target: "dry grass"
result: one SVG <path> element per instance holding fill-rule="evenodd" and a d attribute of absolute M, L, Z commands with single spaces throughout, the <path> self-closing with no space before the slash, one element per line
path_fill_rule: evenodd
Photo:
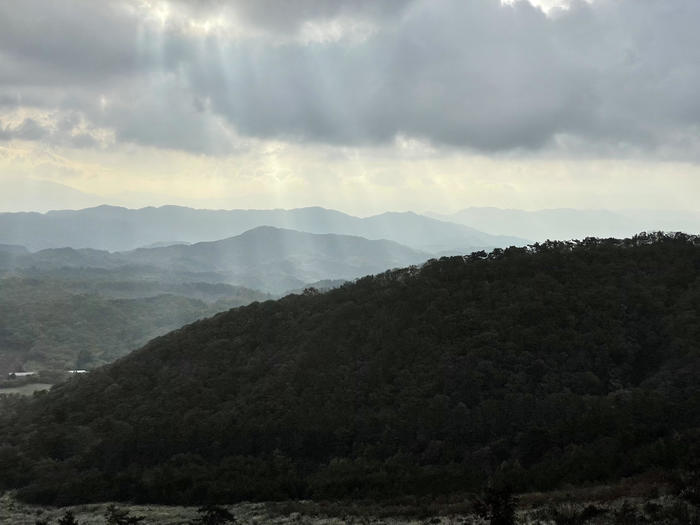
<path fill-rule="evenodd" d="M 484 523 L 471 514 L 468 494 L 429 500 L 411 497 L 406 497 L 384 502 L 362 501 L 333 502 L 299 501 L 257 503 L 242 503 L 226 506 L 242 525 L 285 525 L 289 524 L 328 525 L 352 524 L 361 525 L 427 525 L 460 525 Z M 599 514 L 584 523 L 588 525 L 604 525 L 616 523 L 621 513 L 631 510 L 644 523 L 679 523 L 675 516 L 680 516 L 682 503 L 672 496 L 667 481 L 660 476 L 649 475 L 623 481 L 618 484 L 560 490 L 547 493 L 530 493 L 519 496 L 518 523 L 525 525 L 550 525 L 578 523 L 575 519 L 588 507 L 593 507 Z M 71 510 L 81 525 L 101 525 L 105 524 L 104 515 L 108 503 L 56 508 L 28 505 L 17 501 L 11 493 L 0 496 L 0 524 L 34 525 L 38 519 L 43 519 L 54 525 L 66 510 Z M 153 505 L 133 505 L 119 504 L 120 508 L 128 509 L 132 515 L 145 517 L 144 524 L 187 524 L 197 516 L 197 507 Z"/>
<path fill-rule="evenodd" d="M 32 395 L 35 391 L 48 390 L 54 385 L 46 383 L 29 383 L 24 385 L 12 387 L 6 387 L 0 388 L 0 395 L 5 394 L 12 395 L 10 394 Z"/>

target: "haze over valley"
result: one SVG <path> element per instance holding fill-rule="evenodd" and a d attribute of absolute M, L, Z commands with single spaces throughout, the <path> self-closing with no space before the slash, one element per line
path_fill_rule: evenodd
<path fill-rule="evenodd" d="M 197 319 L 231 307 L 302 291 L 309 286 L 324 289 L 389 269 L 421 264 L 434 256 L 526 243 L 523 239 L 485 234 L 464 226 L 409 213 L 393 213 L 362 219 L 326 209 L 213 211 L 174 207 L 153 208 L 136 210 L 103 206 L 91 209 L 46 213 L 0 213 L 0 272 L 3 294 L 0 303 L 7 313 L 0 322 L 2 329 L 0 372 L 5 375 L 15 371 L 58 370 L 92 368 L 111 361 L 140 346 L 149 339 Z M 416 249 L 388 239 L 396 239 L 424 248 L 434 247 L 439 252 Z M 261 224 L 293 226 L 319 234 Z M 364 233 L 373 240 L 336 232 Z M 218 240 L 200 241 L 227 235 L 233 236 Z M 26 246 L 11 243 L 22 241 Z"/>

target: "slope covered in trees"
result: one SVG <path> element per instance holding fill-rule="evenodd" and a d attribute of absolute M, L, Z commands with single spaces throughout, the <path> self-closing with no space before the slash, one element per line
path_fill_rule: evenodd
<path fill-rule="evenodd" d="M 324 294 L 306 293 L 235 309 L 163 336 L 113 364 L 59 386 L 29 402 L 14 401 L 0 417 L 0 485 L 19 489 L 22 498 L 47 503 L 126 499 L 179 503 L 249 499 L 364 497 L 435 493 L 478 488 L 489 478 L 511 482 L 517 490 L 550 488 L 566 483 L 596 482 L 653 470 L 674 468 L 687 462 L 700 433 L 700 240 L 680 235 L 642 235 L 626 241 L 589 239 L 578 243 L 554 243 L 448 258 L 363 279 Z"/>
<path fill-rule="evenodd" d="M 0 279 L 0 379 L 12 371 L 63 370 L 77 368 L 93 368 L 110 362 L 141 346 L 154 337 L 161 335 L 188 323 L 226 309 L 270 297 L 264 293 L 223 284 L 195 283 L 172 285 L 155 281 L 111 281 L 83 270 L 73 279 L 59 278 L 55 272 L 33 272 L 31 277 L 15 277 Z"/>

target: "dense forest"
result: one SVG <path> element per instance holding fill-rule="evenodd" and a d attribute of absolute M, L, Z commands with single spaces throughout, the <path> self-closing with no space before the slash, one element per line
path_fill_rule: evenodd
<path fill-rule="evenodd" d="M 217 312 L 270 297 L 265 293 L 224 284 L 198 283 L 170 284 L 152 280 L 116 280 L 113 272 L 96 273 L 85 268 L 73 275 L 66 269 L 52 271 L 29 271 L 0 280 L 0 378 L 13 371 L 23 370 L 30 371 L 63 370 L 77 368 L 92 368 L 111 362 L 144 344 L 149 340 L 197 319 L 210 316 Z"/>
<path fill-rule="evenodd" d="M 185 503 L 289 498 L 388 497 L 399 494 L 438 494 L 476 489 L 488 480 L 510 484 L 516 491 L 604 481 L 652 471 L 669 471 L 694 461 L 700 431 L 700 238 L 684 235 L 643 234 L 633 238 L 547 243 L 430 261 L 424 265 L 366 277 L 326 293 L 313 291 L 234 309 L 159 337 L 121 360 L 28 399 L 6 398 L 0 417 L 0 488 L 18 488 L 18 496 L 28 501 L 56 504 L 109 500 Z"/>

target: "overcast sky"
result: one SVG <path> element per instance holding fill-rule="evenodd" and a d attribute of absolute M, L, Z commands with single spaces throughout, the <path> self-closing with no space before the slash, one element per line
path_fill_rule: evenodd
<path fill-rule="evenodd" d="M 0 0 L 0 210 L 82 207 L 105 202 L 133 207 L 166 203 L 219 208 L 260 208 L 320 205 L 362 215 L 388 210 L 454 211 L 471 205 L 533 209 L 562 207 L 681 209 L 700 212 L 700 4 L 697 0 L 516 1 L 504 4 L 497 0 L 180 0 L 176 1 Z"/>

